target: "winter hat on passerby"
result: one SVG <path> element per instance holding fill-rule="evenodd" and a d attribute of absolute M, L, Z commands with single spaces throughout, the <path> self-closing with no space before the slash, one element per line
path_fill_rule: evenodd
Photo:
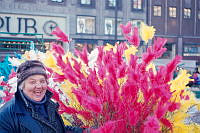
<path fill-rule="evenodd" d="M 42 62 L 41 62 L 37 60 L 28 60 L 26 61 L 19 66 L 17 70 L 17 87 L 27 78 L 30 76 L 37 74 L 44 75 L 46 79 L 47 77 L 46 71 L 45 67 Z"/>

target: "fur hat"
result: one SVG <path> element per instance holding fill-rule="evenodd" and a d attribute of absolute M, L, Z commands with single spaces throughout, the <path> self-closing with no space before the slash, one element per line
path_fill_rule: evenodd
<path fill-rule="evenodd" d="M 41 62 L 37 60 L 28 60 L 26 61 L 19 66 L 17 70 L 17 86 L 19 86 L 24 80 L 30 76 L 37 74 L 44 75 L 46 79 L 47 77 L 46 71 L 45 67 L 42 62 Z"/>

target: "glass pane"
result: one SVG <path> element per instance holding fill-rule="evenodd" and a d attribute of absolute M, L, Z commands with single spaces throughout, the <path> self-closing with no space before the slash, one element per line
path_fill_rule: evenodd
<path fill-rule="evenodd" d="M 176 15 L 176 8 L 174 7 L 169 7 L 169 15 L 170 17 L 174 17 L 175 19 Z"/>
<path fill-rule="evenodd" d="M 114 35 L 114 18 L 106 18 L 105 21 L 105 34 L 108 35 Z"/>
<path fill-rule="evenodd" d="M 105 34 L 108 35 L 114 35 L 115 33 L 115 19 L 113 18 L 105 18 Z M 117 24 L 118 22 L 117 27 L 118 25 L 117 29 L 117 33 L 118 35 L 122 35 L 121 28 L 118 26 L 122 23 L 122 19 L 118 19 L 118 20 Z"/>
<path fill-rule="evenodd" d="M 187 53 L 199 53 L 199 49 L 200 47 L 192 45 L 191 46 L 187 45 L 185 45 L 184 48 L 184 52 Z"/>
<path fill-rule="evenodd" d="M 157 9 L 156 6 L 154 6 L 153 11 L 154 16 L 158 16 L 155 14 L 157 13 Z"/>
<path fill-rule="evenodd" d="M 133 0 L 133 8 L 136 9 L 142 9 L 142 0 Z"/>
<path fill-rule="evenodd" d="M 144 22 L 141 20 L 132 20 L 131 22 L 133 27 L 137 27 L 140 28 L 141 22 Z"/>
<path fill-rule="evenodd" d="M 116 0 L 108 0 L 108 6 L 111 7 L 115 7 L 116 5 Z"/>
<path fill-rule="evenodd" d="M 186 45 L 184 48 L 184 52 L 188 52 L 188 47 Z"/>
<path fill-rule="evenodd" d="M 96 18 L 92 17 L 78 16 L 77 19 L 77 33 L 82 33 L 91 34 L 95 34 L 95 19 Z"/>
<path fill-rule="evenodd" d="M 142 0 L 138 0 L 138 9 L 142 9 Z"/>
<path fill-rule="evenodd" d="M 154 6 L 153 11 L 154 11 L 153 14 L 155 16 L 161 16 L 161 6 Z"/>
<path fill-rule="evenodd" d="M 117 26 L 117 35 L 122 35 L 122 30 L 121 32 L 120 24 L 122 24 L 122 19 L 118 19 L 117 24 L 118 28 Z"/>
<path fill-rule="evenodd" d="M 188 16 L 190 19 L 191 15 L 191 11 L 192 10 L 188 9 Z"/>
<path fill-rule="evenodd" d="M 184 9 L 184 18 L 190 18 L 191 16 L 191 9 L 185 8 Z"/>
<path fill-rule="evenodd" d="M 97 42 L 96 41 L 92 42 L 88 40 L 75 40 L 75 49 L 81 51 L 82 51 L 83 47 L 86 45 L 87 45 L 87 49 L 90 54 L 92 50 L 97 46 Z"/>
<path fill-rule="evenodd" d="M 91 0 L 81 0 L 81 4 L 86 4 L 90 5 L 91 4 Z"/>
<path fill-rule="evenodd" d="M 158 6 L 158 16 L 161 16 L 161 6 Z"/>

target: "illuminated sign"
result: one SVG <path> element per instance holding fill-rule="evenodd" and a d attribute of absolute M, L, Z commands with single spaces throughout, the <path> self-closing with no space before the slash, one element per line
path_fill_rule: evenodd
<path fill-rule="evenodd" d="M 183 53 L 183 56 L 200 56 L 200 53 Z"/>

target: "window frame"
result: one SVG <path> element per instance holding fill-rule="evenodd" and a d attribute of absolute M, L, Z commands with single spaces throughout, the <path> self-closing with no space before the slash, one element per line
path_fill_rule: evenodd
<path fill-rule="evenodd" d="M 113 17 L 104 17 L 104 35 L 109 36 L 114 36 L 115 34 L 115 18 Z M 113 27 L 113 30 L 111 29 L 111 32 L 114 32 L 111 34 L 106 34 L 106 19 L 109 19 L 114 22 L 113 23 L 111 26 L 113 26 L 111 28 Z M 117 30 L 117 36 L 122 36 L 122 32 L 120 27 L 120 23 L 121 25 L 123 21 L 123 18 L 118 18 L 118 23 L 117 27 L 118 25 Z"/>
<path fill-rule="evenodd" d="M 177 7 L 173 6 L 169 6 L 168 9 L 168 16 L 171 18 L 177 18 Z M 170 16 L 170 11 L 172 11 L 171 15 Z M 174 11 L 173 9 L 175 9 L 175 12 Z M 172 10 L 169 9 L 172 8 Z M 174 12 L 175 13 L 175 17 L 174 14 Z"/>
<path fill-rule="evenodd" d="M 82 35 L 96 35 L 96 16 L 80 15 L 76 15 L 76 34 L 80 34 L 79 35 L 81 34 Z M 78 18 L 80 17 L 81 17 L 85 18 L 83 17 L 88 18 L 94 18 L 94 33 L 88 33 L 78 32 Z M 86 27 L 86 26 L 85 25 L 85 27 Z M 83 28 L 84 28 L 84 27 L 83 26 Z"/>
<path fill-rule="evenodd" d="M 192 15 L 192 9 L 190 8 L 184 8 L 183 11 L 183 18 L 186 19 L 191 19 Z M 188 15 L 188 12 L 189 14 L 191 15 Z M 187 11 L 187 12 L 184 12 L 186 11 Z M 185 13 L 187 13 L 186 15 Z M 191 11 L 189 12 L 188 11 Z"/>
<path fill-rule="evenodd" d="M 105 10 L 106 9 L 110 10 L 108 9 L 115 10 L 115 6 L 112 6 L 114 7 L 107 5 L 109 4 L 109 0 L 106 0 L 105 6 Z M 117 10 L 122 10 L 122 0 L 116 0 L 114 1 L 118 1 L 118 5 Z"/>
<path fill-rule="evenodd" d="M 200 44 L 198 43 L 187 43 L 187 42 L 183 44 L 183 51 L 182 56 L 184 56 L 185 58 L 185 56 L 189 57 L 190 55 L 190 57 L 193 56 L 200 56 L 199 52 L 200 54 L 199 50 L 200 52 Z"/>
<path fill-rule="evenodd" d="M 195 44 L 189 43 L 184 43 L 183 52 L 183 54 L 198 54 L 200 51 L 200 47 L 197 46 L 200 46 Z M 187 47 L 187 51 L 186 49 Z"/>
<path fill-rule="evenodd" d="M 143 11 L 144 9 L 144 1 L 142 0 L 140 0 L 141 2 L 141 9 L 139 8 L 135 8 L 133 7 L 134 3 L 134 0 L 131 0 L 131 7 L 132 11 Z M 138 3 L 139 0 L 137 0 Z"/>
<path fill-rule="evenodd" d="M 78 0 L 78 2 L 80 6 L 81 7 L 92 8 L 96 8 L 96 1 L 94 0 L 90 0 L 90 4 L 82 4 L 81 1 L 83 0 Z"/>
<path fill-rule="evenodd" d="M 136 27 L 138 28 L 138 31 L 141 27 L 141 23 L 145 23 L 143 19 L 136 19 L 132 18 L 134 19 L 130 19 L 130 21 L 132 25 L 133 28 Z M 135 24 L 136 23 L 138 24 Z M 137 26 L 134 26 L 135 25 Z"/>
<path fill-rule="evenodd" d="M 162 15 L 162 5 L 154 5 L 153 8 L 153 16 L 156 17 L 161 17 Z M 160 16 L 157 12 L 155 15 L 155 11 L 154 8 L 157 7 L 157 11 L 158 11 L 158 7 L 160 7 Z"/>

